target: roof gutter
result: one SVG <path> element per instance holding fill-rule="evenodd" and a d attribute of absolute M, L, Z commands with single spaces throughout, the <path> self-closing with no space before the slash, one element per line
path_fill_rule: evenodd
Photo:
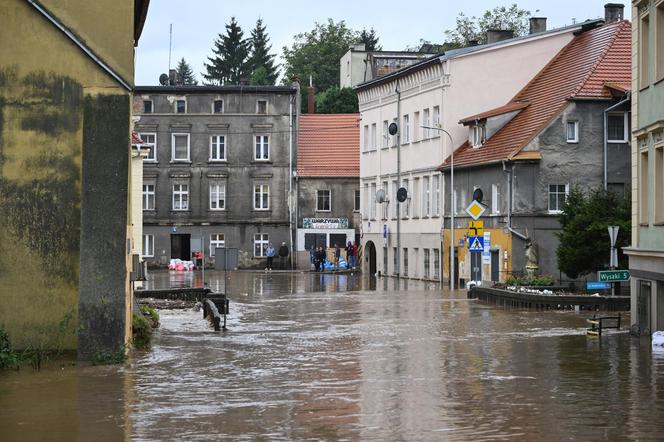
<path fill-rule="evenodd" d="M 49 21 L 77 46 L 97 65 L 119 83 L 128 91 L 132 92 L 132 86 L 126 81 L 88 47 L 71 31 L 65 26 L 47 10 L 35 0 L 26 0 L 28 4 L 35 8 L 39 13 Z"/>

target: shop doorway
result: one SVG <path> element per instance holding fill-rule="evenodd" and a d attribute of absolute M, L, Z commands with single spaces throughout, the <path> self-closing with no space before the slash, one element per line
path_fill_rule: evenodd
<path fill-rule="evenodd" d="M 171 234 L 171 259 L 191 260 L 191 234 Z"/>

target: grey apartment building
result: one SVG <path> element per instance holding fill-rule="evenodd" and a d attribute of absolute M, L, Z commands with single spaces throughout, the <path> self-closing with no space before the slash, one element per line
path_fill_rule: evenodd
<path fill-rule="evenodd" d="M 138 86 L 134 92 L 134 129 L 149 148 L 149 156 L 144 160 L 143 205 L 143 258 L 152 266 L 165 266 L 172 259 L 190 260 L 195 252 L 202 251 L 208 264 L 214 263 L 215 250 L 220 247 L 237 248 L 239 252 L 239 268 L 259 268 L 265 265 L 265 250 L 270 242 L 277 248 L 283 241 L 292 249 L 292 211 L 289 206 L 296 146 L 297 87 L 285 86 Z"/>

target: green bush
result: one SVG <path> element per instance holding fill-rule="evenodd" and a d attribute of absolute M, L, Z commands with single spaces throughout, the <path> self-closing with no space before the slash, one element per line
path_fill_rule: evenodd
<path fill-rule="evenodd" d="M 141 350 L 148 349 L 150 346 L 152 334 L 152 329 L 151 322 L 141 313 L 134 313 L 132 321 L 133 343 L 135 348 Z"/>
<path fill-rule="evenodd" d="M 142 314 L 149 320 L 153 329 L 159 327 L 160 323 L 160 318 L 159 314 L 157 310 L 146 305 L 142 305 L 140 309 Z"/>
<path fill-rule="evenodd" d="M 126 350 L 124 347 L 114 352 L 100 351 L 96 352 L 94 356 L 92 361 L 94 365 L 115 365 L 124 363 L 126 360 Z"/>
<path fill-rule="evenodd" d="M 512 275 L 508 277 L 506 281 L 506 285 L 510 286 L 514 285 L 521 286 L 551 286 L 554 284 L 554 280 L 551 276 L 547 275 L 538 275 L 531 278 L 527 277 L 517 277 Z"/>
<path fill-rule="evenodd" d="M 0 327 L 0 369 L 8 369 L 17 368 L 20 363 L 20 357 L 16 352 L 12 351 L 10 343 L 8 334 L 4 329 Z"/>

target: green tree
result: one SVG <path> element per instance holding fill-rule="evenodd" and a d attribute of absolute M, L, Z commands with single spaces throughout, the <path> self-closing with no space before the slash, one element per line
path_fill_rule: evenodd
<path fill-rule="evenodd" d="M 569 194 L 563 206 L 563 210 L 559 217 L 561 232 L 557 233 L 560 242 L 556 252 L 559 268 L 572 279 L 599 270 L 607 268 L 610 261 L 610 241 L 607 226 L 614 225 L 621 227 L 619 233 L 616 245 L 619 251 L 619 261 L 621 266 L 627 266 L 627 257 L 620 252 L 621 248 L 629 245 L 631 238 L 631 205 L 629 196 L 619 197 L 614 193 L 599 189 L 591 191 L 586 195 L 576 187 Z"/>
<path fill-rule="evenodd" d="M 315 87 L 320 91 L 324 91 L 333 86 L 339 86 L 339 60 L 346 53 L 353 42 L 357 41 L 358 33 L 347 27 L 344 21 L 335 22 L 329 18 L 327 24 L 316 23 L 314 29 L 308 32 L 298 34 L 294 36 L 294 42 L 291 47 L 283 47 L 284 71 L 284 83 L 287 84 L 295 78 L 299 79 L 304 86 L 311 75 Z M 302 87 L 302 97 L 303 110 L 306 110 L 306 87 Z"/>
<path fill-rule="evenodd" d="M 213 85 L 239 84 L 241 80 L 252 74 L 247 62 L 250 44 L 248 40 L 243 38 L 243 31 L 233 16 L 230 23 L 226 25 L 226 35 L 219 34 L 214 43 L 213 52 L 213 57 L 208 57 L 209 63 L 205 63 L 206 73 L 202 74 L 207 83 Z"/>
<path fill-rule="evenodd" d="M 251 84 L 258 85 L 275 85 L 278 75 L 278 70 L 274 63 L 275 54 L 270 54 L 271 46 L 269 43 L 269 37 L 266 32 L 266 28 L 261 18 L 258 18 L 255 28 L 251 32 L 251 36 L 249 40 L 251 48 L 248 64 L 251 74 Z"/>
<path fill-rule="evenodd" d="M 481 44 L 486 43 L 486 34 L 488 30 L 497 29 L 512 30 L 515 36 L 521 36 L 526 34 L 529 29 L 529 23 L 530 11 L 520 9 L 515 3 L 508 7 L 502 6 L 486 11 L 481 17 L 469 17 L 462 13 L 459 13 L 456 19 L 456 28 L 445 31 L 448 44 L 454 47 L 460 47 L 467 46 L 470 41 L 476 40 Z"/>
<path fill-rule="evenodd" d="M 322 114 L 349 113 L 355 113 L 359 112 L 359 106 L 357 94 L 353 90 L 352 88 L 340 88 L 336 86 L 332 86 L 323 92 L 318 94 L 315 99 L 316 107 L 316 112 Z"/>
<path fill-rule="evenodd" d="M 196 85 L 199 83 L 196 79 L 192 69 L 183 57 L 178 63 L 176 67 L 176 83 L 182 85 Z"/>
<path fill-rule="evenodd" d="M 365 43 L 365 50 L 370 51 L 380 51 L 382 48 L 382 46 L 378 44 L 380 38 L 376 34 L 375 30 L 372 27 L 368 32 L 365 27 L 359 34 L 359 43 Z"/>

